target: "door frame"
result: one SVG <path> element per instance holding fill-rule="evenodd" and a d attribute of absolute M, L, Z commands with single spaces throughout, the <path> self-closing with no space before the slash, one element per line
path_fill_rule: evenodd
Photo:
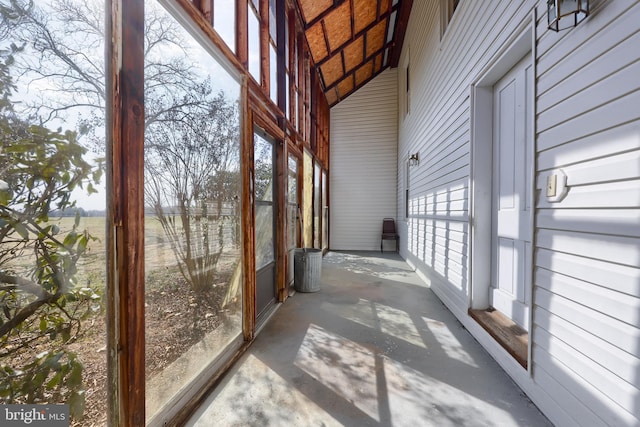
<path fill-rule="evenodd" d="M 286 257 L 285 288 L 293 287 L 293 276 L 289 281 L 289 273 L 293 268 L 293 263 L 291 254 L 292 248 L 289 247 L 289 232 L 293 226 L 295 230 L 295 243 L 293 249 L 301 247 L 301 235 L 303 231 L 301 226 L 299 216 L 301 213 L 301 179 L 302 159 L 299 153 L 293 150 L 287 150 L 287 161 L 285 189 L 287 194 L 285 198 L 286 226 Z M 296 208 L 294 224 L 289 223 L 288 209 L 290 208 L 291 204 L 289 200 L 290 196 L 289 191 L 289 179 L 292 175 L 288 165 L 289 158 L 293 158 L 296 162 L 296 169 L 295 173 L 296 185 L 296 189 L 295 202 Z M 287 294 L 288 297 L 288 289 Z"/>
<path fill-rule="evenodd" d="M 255 139 L 256 135 L 271 144 L 272 176 L 272 232 L 273 260 L 269 264 L 257 269 L 257 261 L 254 269 L 255 279 L 255 317 L 256 327 L 259 328 L 269 316 L 272 309 L 278 302 L 278 275 L 280 268 L 278 261 L 278 238 L 279 228 L 277 223 L 280 212 L 279 200 L 278 196 L 281 190 L 278 178 L 278 156 L 277 149 L 278 145 L 277 138 L 272 135 L 265 129 L 254 122 L 252 136 L 252 144 L 255 156 Z M 273 298 L 262 308 L 258 307 L 258 289 L 260 285 L 258 278 L 264 275 L 264 271 L 268 268 L 272 270 Z M 258 201 L 254 193 L 253 198 L 254 207 L 253 214 L 254 234 L 256 225 L 256 217 Z M 256 254 L 257 239 L 254 236 L 254 259 Z M 254 157 L 254 172 L 253 176 L 255 181 L 255 159 Z M 253 186 L 255 192 L 255 182 Z"/>
<path fill-rule="evenodd" d="M 527 54 L 493 86 L 494 95 L 493 114 L 493 174 L 492 189 L 493 193 L 492 222 L 492 287 L 490 293 L 491 306 L 528 331 L 530 327 L 528 311 L 532 308 L 526 290 L 531 287 L 530 281 L 531 257 L 527 255 L 527 251 L 531 251 L 532 224 L 530 220 L 520 221 L 526 215 L 530 218 L 532 209 L 530 192 L 533 188 L 531 154 L 532 135 L 528 131 L 532 123 L 531 96 L 533 80 L 529 70 L 533 68 L 531 54 Z M 524 115 L 514 114 L 514 129 L 516 138 L 509 143 L 510 138 L 506 141 L 508 145 L 513 147 L 515 157 L 518 150 L 518 135 L 524 136 L 524 149 L 521 153 L 525 176 L 520 175 L 517 171 L 519 163 L 515 163 L 516 167 L 513 171 L 513 179 L 517 176 L 525 180 L 523 188 L 513 192 L 519 195 L 518 204 L 510 213 L 502 209 L 499 201 L 501 197 L 501 184 L 497 182 L 504 164 L 499 153 L 505 143 L 498 131 L 503 119 L 500 115 L 504 111 L 497 105 L 498 95 L 508 87 L 515 87 L 516 104 L 523 101 Z M 522 254 L 518 249 L 511 253 L 517 258 L 518 268 L 512 272 L 510 283 L 516 294 L 510 295 L 503 289 L 502 277 L 501 246 L 500 241 L 505 238 L 522 250 Z M 517 211 L 518 223 L 517 232 L 509 227 L 512 223 L 505 218 L 512 217 L 514 211 Z M 519 91 L 518 83 L 512 84 L 519 81 L 524 84 L 525 91 Z M 517 96 L 524 96 L 524 99 L 517 100 Z M 517 278 L 513 277 L 513 273 L 519 274 Z M 520 222 L 525 226 L 526 230 L 521 227 Z M 520 278 L 519 268 L 523 274 Z M 514 104 L 514 112 L 518 110 Z M 520 196 L 525 202 L 520 202 Z M 517 237 L 511 233 L 516 233 Z"/>
<path fill-rule="evenodd" d="M 535 9 L 519 26 L 501 50 L 487 64 L 470 87 L 471 116 L 470 155 L 470 214 L 469 218 L 470 238 L 470 258 L 468 307 L 472 310 L 480 310 L 488 308 L 492 274 L 493 162 L 493 86 L 527 55 L 529 54 L 535 77 L 536 58 L 535 41 Z M 535 172 L 536 168 L 535 155 L 535 118 L 529 131 L 532 143 L 526 155 L 531 160 L 529 171 L 529 203 L 534 211 L 530 217 L 530 226 L 533 231 L 532 248 L 535 248 Z M 533 249 L 527 258 L 531 268 L 526 273 L 529 277 L 531 285 L 525 289 L 525 298 L 529 305 L 529 323 L 531 331 L 533 324 L 533 314 L 532 299 L 534 255 Z M 530 95 L 533 118 L 536 113 L 535 92 L 536 85 L 534 79 Z M 531 340 L 528 342 L 528 359 L 531 360 Z M 528 368 L 530 376 L 532 363 L 528 363 Z"/>

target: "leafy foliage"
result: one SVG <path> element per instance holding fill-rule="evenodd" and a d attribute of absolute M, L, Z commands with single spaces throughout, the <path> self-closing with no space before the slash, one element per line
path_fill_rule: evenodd
<path fill-rule="evenodd" d="M 237 104 L 226 99 L 223 92 L 214 93 L 207 79 L 198 83 L 193 83 L 191 91 L 176 99 L 168 98 L 164 101 L 175 106 L 164 110 L 147 128 L 145 146 L 145 164 L 147 181 L 145 191 L 147 205 L 151 207 L 171 245 L 181 273 L 191 288 L 197 292 L 204 292 L 213 285 L 218 274 L 216 267 L 226 243 L 225 229 L 234 229 L 237 218 L 239 172 L 237 162 L 239 155 L 239 128 Z"/>
<path fill-rule="evenodd" d="M 53 131 L 15 114 L 11 98 L 14 86 L 10 71 L 15 55 L 21 49 L 13 45 L 11 50 L 0 53 L 0 169 L 0 403 L 68 402 L 74 417 L 80 418 L 84 409 L 84 394 L 82 382 L 82 362 L 65 346 L 81 333 L 81 320 L 99 308 L 98 296 L 92 289 L 76 284 L 77 265 L 92 238 L 87 232 L 79 229 L 79 215 L 71 229 L 64 232 L 54 223 L 49 221 L 49 212 L 53 209 L 74 208 L 71 192 L 78 187 L 91 192 L 101 173 L 84 160 L 86 150 L 78 143 L 77 133 L 60 129 Z M 33 358 L 29 357 L 33 348 L 47 349 Z"/>
<path fill-rule="evenodd" d="M 154 1 L 145 5 L 145 26 L 144 77 L 146 142 L 145 155 L 147 204 L 156 214 L 171 245 L 183 276 L 195 291 L 213 285 L 218 259 L 223 247 L 225 227 L 237 230 L 239 224 L 237 216 L 224 216 L 223 212 L 238 204 L 239 165 L 230 166 L 230 161 L 237 161 L 239 130 L 237 104 L 229 102 L 222 93 L 213 93 L 210 80 L 203 79 L 188 51 L 188 43 L 180 26 Z M 74 111 L 80 115 L 77 131 L 96 153 L 104 153 L 105 143 L 101 130 L 105 119 L 105 80 L 103 50 L 103 8 L 100 1 L 57 0 L 33 7 L 28 0 L 10 0 L 15 16 L 22 20 L 13 35 L 21 43 L 28 43 L 31 55 L 26 55 L 15 65 L 21 74 L 35 81 L 47 81 L 46 89 L 36 101 L 29 100 L 22 108 L 46 124 L 63 118 Z"/>

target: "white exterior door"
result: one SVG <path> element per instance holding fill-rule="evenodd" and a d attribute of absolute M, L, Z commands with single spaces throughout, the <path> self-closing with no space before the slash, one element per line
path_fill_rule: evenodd
<path fill-rule="evenodd" d="M 531 173 L 532 169 L 531 146 L 532 104 L 531 93 L 533 73 L 529 54 L 494 85 L 493 178 L 492 258 L 492 286 L 490 292 L 490 301 L 493 307 L 512 319 L 516 323 L 528 330 L 531 269 L 530 261 L 532 236 L 531 211 Z"/>

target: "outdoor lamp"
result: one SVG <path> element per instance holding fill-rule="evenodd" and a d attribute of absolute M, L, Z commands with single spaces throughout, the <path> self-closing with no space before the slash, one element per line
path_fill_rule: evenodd
<path fill-rule="evenodd" d="M 548 12 L 548 28 L 557 32 L 571 27 L 575 26 L 588 16 L 589 12 L 589 0 L 547 0 Z"/>
<path fill-rule="evenodd" d="M 409 166 L 415 166 L 419 164 L 419 153 L 417 152 L 409 155 Z"/>

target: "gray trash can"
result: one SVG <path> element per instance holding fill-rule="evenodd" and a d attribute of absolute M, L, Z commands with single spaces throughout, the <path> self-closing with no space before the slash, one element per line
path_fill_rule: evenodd
<path fill-rule="evenodd" d="M 303 249 L 299 248 L 294 250 L 294 287 L 296 291 L 303 292 L 316 292 L 320 290 L 320 283 L 322 260 L 322 250 L 318 249 L 308 248 Z"/>

